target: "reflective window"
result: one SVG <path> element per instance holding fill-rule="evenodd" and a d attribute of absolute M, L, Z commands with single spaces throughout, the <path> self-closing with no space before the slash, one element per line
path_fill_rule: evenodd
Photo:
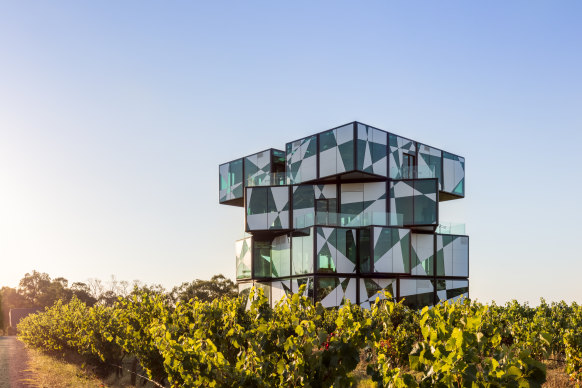
<path fill-rule="evenodd" d="M 256 241 L 255 239 L 253 246 L 253 277 L 258 278 L 264 278 L 271 277 L 271 241 Z"/>
<path fill-rule="evenodd" d="M 427 180 L 418 180 L 414 181 L 414 186 L 416 194 L 414 197 L 414 225 L 432 225 L 437 223 L 437 204 L 436 200 L 437 186 L 437 181 L 433 179 L 429 179 Z"/>
<path fill-rule="evenodd" d="M 370 238 L 371 232 L 370 228 L 365 228 L 359 230 L 359 242 L 360 264 L 360 273 L 372 273 L 372 267 L 370 250 L 371 246 L 370 247 L 371 242 Z"/>
<path fill-rule="evenodd" d="M 313 185 L 301 185 L 297 186 L 293 186 L 293 192 L 292 196 L 293 206 L 293 218 L 294 228 L 302 228 L 310 226 L 314 224 L 315 215 L 314 204 L 315 201 L 314 196 L 314 189 Z"/>
<path fill-rule="evenodd" d="M 272 277 L 278 277 L 289 276 L 291 268 L 290 255 L 290 249 L 289 240 L 287 235 L 283 235 L 277 237 L 273 239 L 271 246 L 272 273 Z"/>
<path fill-rule="evenodd" d="M 251 278 L 251 272 L 252 250 L 252 238 L 250 237 L 242 240 L 236 241 L 235 245 L 236 255 L 236 273 L 237 279 L 246 279 Z"/>
<path fill-rule="evenodd" d="M 308 228 L 304 229 L 293 231 L 292 240 L 292 274 L 297 275 L 313 273 L 313 255 L 314 249 L 313 228 Z"/>
<path fill-rule="evenodd" d="M 410 230 L 407 229 L 382 227 L 374 227 L 373 230 L 375 246 L 373 255 L 374 259 L 374 272 L 391 273 L 410 273 Z"/>

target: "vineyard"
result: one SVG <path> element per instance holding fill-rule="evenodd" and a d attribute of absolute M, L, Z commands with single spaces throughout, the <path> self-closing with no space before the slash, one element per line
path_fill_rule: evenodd
<path fill-rule="evenodd" d="M 364 365 L 367 375 L 380 386 L 393 387 L 538 387 L 546 381 L 545 360 L 559 360 L 567 373 L 578 385 L 582 382 L 582 307 L 576 304 L 542 302 L 537 308 L 511 301 L 504 306 L 482 304 L 468 300 L 415 311 L 388 299 L 378 300 L 369 310 L 347 303 L 339 309 L 326 309 L 297 293 L 288 296 L 272 308 L 260 289 L 248 295 L 205 302 L 197 299 L 174 304 L 162 294 L 151 292 L 136 292 L 110 306 L 97 305 L 89 307 L 74 297 L 69 303 L 58 302 L 43 312 L 28 317 L 18 326 L 20 338 L 30 346 L 55 354 L 75 351 L 87 361 L 105 367 L 120 364 L 125 357 L 136 357 L 148 377 L 163 386 L 180 387 L 299 387 L 346 387 L 354 385 L 356 367 Z"/>

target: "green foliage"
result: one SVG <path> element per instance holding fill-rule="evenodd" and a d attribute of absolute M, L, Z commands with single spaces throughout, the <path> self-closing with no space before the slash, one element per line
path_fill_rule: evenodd
<path fill-rule="evenodd" d="M 579 388 L 582 384 L 582 307 L 574 303 L 572 307 L 573 311 L 569 318 L 570 326 L 565 332 L 564 339 L 564 347 L 566 362 L 566 373 L 568 373 L 571 379 L 576 382 Z"/>
<path fill-rule="evenodd" d="M 74 297 L 69 303 L 57 302 L 51 307 L 42 312 L 30 315 L 22 320 L 18 326 L 20 339 L 29 345 L 52 353 L 63 354 L 68 351 L 75 352 L 86 357 L 90 362 L 106 364 L 119 363 L 123 356 L 123 350 L 113 341 L 120 331 L 114 319 L 114 311 L 111 307 L 99 306 L 89 307 Z"/>
<path fill-rule="evenodd" d="M 156 345 L 156 339 L 149 328 L 170 312 L 170 305 L 167 297 L 163 294 L 147 288 L 136 289 L 130 296 L 119 300 L 115 307 L 115 320 L 120 329 L 115 338 L 116 343 L 122 347 L 124 351 L 137 357 L 150 379 L 160 382 L 166 378 L 166 373 L 163 366 L 164 360 Z"/>
<path fill-rule="evenodd" d="M 428 387 L 540 387 L 546 377 L 545 366 L 535 358 L 532 349 L 546 349 L 551 342 L 550 335 L 541 328 L 527 322 L 532 333 L 518 341 L 507 341 L 512 330 L 500 322 L 507 317 L 494 307 L 492 314 L 488 306 L 466 300 L 462 303 L 446 303 L 422 310 L 419 322 L 421 337 L 410 353 L 408 367 L 411 373 L 400 367 L 394 367 L 398 363 L 388 355 L 380 345 L 376 364 L 372 363 L 369 368 L 373 378 L 383 386 L 406 387 L 413 386 Z M 536 317 L 535 313 L 524 309 L 519 317 L 513 305 L 508 307 L 508 314 L 515 318 Z M 389 309 L 392 302 L 386 302 Z"/>
<path fill-rule="evenodd" d="M 155 288 L 140 288 L 125 298 L 121 298 L 111 307 L 100 304 L 91 307 L 75 298 L 68 303 L 58 302 L 43 312 L 29 316 L 19 325 L 20 337 L 31 346 L 55 352 L 75 351 L 93 362 L 105 364 L 117 363 L 126 353 L 136 356 L 149 377 L 161 383 L 168 381 L 172 387 L 332 387 L 348 387 L 354 384 L 352 373 L 364 355 L 368 364 L 367 373 L 382 387 L 540 387 L 547 375 L 541 360 L 551 357 L 565 358 L 567 373 L 580 384 L 582 378 L 582 309 L 577 304 L 553 303 L 549 305 L 543 301 L 536 309 L 513 301 L 503 306 L 481 304 L 469 301 L 442 304 L 417 312 L 392 301 L 390 294 L 383 300 L 378 299 L 369 311 L 348 303 L 337 309 L 326 309 L 303 296 L 303 291 L 287 296 L 272 309 L 261 289 L 251 291 L 248 297 L 223 297 L 208 301 L 198 299 L 180 300 L 174 305 L 168 296 Z"/>

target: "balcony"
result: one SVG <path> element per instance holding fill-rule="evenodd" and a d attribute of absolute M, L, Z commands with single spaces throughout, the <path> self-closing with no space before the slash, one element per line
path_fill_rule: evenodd
<path fill-rule="evenodd" d="M 271 186 L 282 186 L 287 184 L 287 177 L 285 172 L 277 172 L 273 173 L 265 173 L 261 175 L 257 176 L 248 177 L 246 181 L 246 187 Z"/>

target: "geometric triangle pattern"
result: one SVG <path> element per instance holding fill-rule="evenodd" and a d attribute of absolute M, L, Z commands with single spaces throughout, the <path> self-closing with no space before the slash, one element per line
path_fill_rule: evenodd
<path fill-rule="evenodd" d="M 284 152 L 271 149 L 219 165 L 219 203 L 245 207 L 245 231 L 253 235 L 236 242 L 236 276 L 243 290 L 251 283 L 264 290 L 272 304 L 285 295 L 297 291 L 301 284 L 308 285 L 305 294 L 327 307 L 341 306 L 348 300 L 367 308 L 386 290 L 410 307 L 417 308 L 468 295 L 469 257 L 469 241 L 466 235 L 442 234 L 443 226 L 439 227 L 439 202 L 463 197 L 465 193 L 465 159 L 418 142 L 357 122 L 351 122 L 286 144 Z"/>
<path fill-rule="evenodd" d="M 248 156 L 244 158 L 245 176 L 245 182 L 247 186 L 255 186 L 270 185 L 271 169 L 271 155 L 270 151 L 264 151 L 262 152 Z"/>
<path fill-rule="evenodd" d="M 426 234 L 412 233 L 412 251 L 411 258 L 412 265 L 411 275 L 434 276 L 434 234 Z"/>
<path fill-rule="evenodd" d="M 436 179 L 423 179 L 421 180 L 402 180 L 389 182 L 390 204 L 390 210 L 391 220 L 396 220 L 399 225 L 437 225 L 437 208 L 438 208 Z"/>
<path fill-rule="evenodd" d="M 389 134 L 389 177 L 392 179 L 398 179 L 409 178 L 406 170 L 408 166 L 403 166 L 403 153 L 415 155 L 416 153 L 416 143 L 413 141 L 393 134 Z"/>
<path fill-rule="evenodd" d="M 465 195 L 464 189 L 465 171 L 465 158 L 443 151 L 443 185 L 442 189 L 443 191 L 461 196 Z"/>
<path fill-rule="evenodd" d="M 223 202 L 234 199 L 243 198 L 243 159 L 238 159 L 236 160 L 219 166 L 219 202 Z"/>
<path fill-rule="evenodd" d="M 357 254 L 356 235 L 356 230 L 352 229 L 316 227 L 317 241 L 317 262 L 318 266 L 317 273 L 356 273 L 356 258 Z"/>
<path fill-rule="evenodd" d="M 376 279 L 362 278 L 360 281 L 360 306 L 368 310 L 378 297 L 381 300 L 386 299 L 384 292 L 389 292 L 395 300 L 397 294 L 396 291 L 397 283 L 397 279 Z"/>
<path fill-rule="evenodd" d="M 287 183 L 290 184 L 296 184 L 312 180 L 317 178 L 317 167 L 316 163 L 317 159 L 317 136 L 311 136 L 287 144 L 286 149 L 286 161 Z"/>
<path fill-rule="evenodd" d="M 419 309 L 425 306 L 432 306 L 434 303 L 434 292 L 435 288 L 434 285 L 435 281 L 431 279 L 401 279 L 399 281 L 400 300 L 404 299 L 403 304 L 408 306 L 413 309 Z"/>
<path fill-rule="evenodd" d="M 316 301 L 319 301 L 325 308 L 335 307 L 339 307 L 345 304 L 348 299 L 352 303 L 356 303 L 356 299 L 357 295 L 356 286 L 357 279 L 353 278 L 323 277 L 316 278 L 317 286 L 317 290 Z"/>
<path fill-rule="evenodd" d="M 302 277 L 298 278 L 291 278 L 291 292 L 297 293 L 302 285 L 306 286 L 305 290 L 302 296 L 313 298 L 314 296 L 314 277 Z"/>
<path fill-rule="evenodd" d="M 271 289 L 271 307 L 275 307 L 276 304 L 287 295 L 291 294 L 291 285 L 289 280 L 278 280 L 270 283 Z"/>
<path fill-rule="evenodd" d="M 357 130 L 357 170 L 385 177 L 387 176 L 387 165 L 388 161 L 387 150 L 387 145 L 388 137 L 386 132 L 377 129 L 363 124 L 358 123 Z"/>
<path fill-rule="evenodd" d="M 321 133 L 319 137 L 319 178 L 331 176 L 353 170 L 354 168 L 354 135 L 353 124 L 344 126 Z"/>
<path fill-rule="evenodd" d="M 364 183 L 348 183 L 340 185 L 341 197 L 341 214 L 344 219 L 342 225 L 347 226 L 364 226 L 377 224 L 378 225 L 385 225 L 386 221 L 386 182 L 368 182 Z"/>
<path fill-rule="evenodd" d="M 373 264 L 374 272 L 387 273 L 394 273 L 405 274 L 410 273 L 410 254 L 411 234 L 409 229 L 386 227 L 373 227 L 373 242 L 374 262 Z"/>
<path fill-rule="evenodd" d="M 438 149 L 422 144 L 418 143 L 418 149 L 417 176 L 419 179 L 426 178 L 438 178 L 439 189 L 441 189 L 442 173 L 442 168 L 441 164 L 442 160 L 442 151 Z"/>
<path fill-rule="evenodd" d="M 305 228 L 314 224 L 315 216 L 315 200 L 314 189 L 316 186 L 308 184 L 292 186 L 293 217 L 293 222 L 294 228 Z"/>
<path fill-rule="evenodd" d="M 236 241 L 235 245 L 236 261 L 236 271 L 237 279 L 246 279 L 251 278 L 252 274 L 251 273 L 252 247 L 252 240 L 251 236 L 241 240 Z"/>
<path fill-rule="evenodd" d="M 247 212 L 246 217 L 248 231 L 289 229 L 289 191 L 288 186 L 280 186 L 278 187 L 248 187 L 246 190 L 246 208 Z"/>

